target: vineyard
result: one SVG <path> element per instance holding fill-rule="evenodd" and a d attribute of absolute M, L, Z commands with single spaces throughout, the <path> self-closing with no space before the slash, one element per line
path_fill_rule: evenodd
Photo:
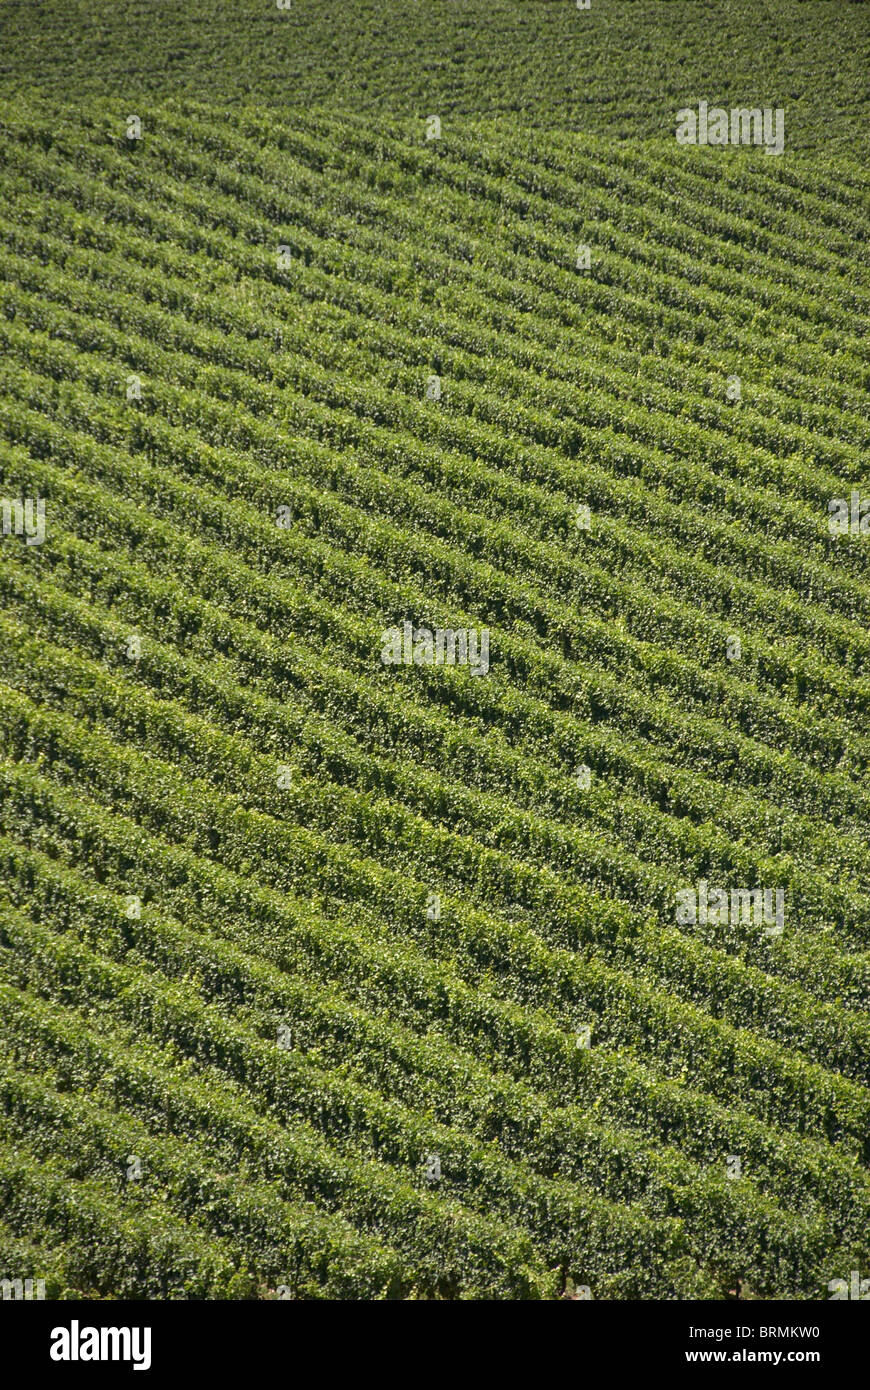
<path fill-rule="evenodd" d="M 380 118 L 384 111 L 409 117 L 426 115 L 509 116 L 523 127 L 567 128 L 616 140 L 645 140 L 671 135 L 673 112 L 705 93 L 725 105 L 754 105 L 761 90 L 776 93 L 787 108 L 791 148 L 828 154 L 834 150 L 864 169 L 870 159 L 870 126 L 867 119 L 867 74 L 870 69 L 870 14 L 865 0 L 578 0 L 535 0 L 353 0 L 353 4 L 324 4 L 322 0 L 208 0 L 68 0 L 51 6 L 36 0 L 4 0 L 0 15 L 0 90 L 32 101 L 67 96 L 117 97 L 133 111 L 171 95 L 238 103 L 281 114 L 313 103 Z"/>
<path fill-rule="evenodd" d="M 44 500 L 44 534 L 0 534 L 0 1278 L 45 1278 L 49 1298 L 554 1299 L 584 1288 L 593 1299 L 827 1298 L 830 1281 L 870 1270 L 870 577 L 865 534 L 832 534 L 828 506 L 864 484 L 869 454 L 870 178 L 856 158 L 681 148 L 662 126 L 637 142 L 443 110 L 434 139 L 425 117 L 315 104 L 292 112 L 210 102 L 200 94 L 133 104 L 121 97 L 3 102 L 0 255 L 0 495 Z M 488 633 L 488 666 L 382 657 L 388 631 Z M 781 893 L 782 931 L 739 913 L 677 915 L 678 894 L 702 886 Z"/>

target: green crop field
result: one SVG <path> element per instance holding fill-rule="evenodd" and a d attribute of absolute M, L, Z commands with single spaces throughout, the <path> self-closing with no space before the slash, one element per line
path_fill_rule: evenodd
<path fill-rule="evenodd" d="M 791 148 L 843 151 L 865 168 L 870 157 L 870 7 L 865 0 L 610 0 L 590 0 L 585 12 L 572 0 L 272 0 L 68 0 L 4 0 L 0 12 L 0 89 L 28 98 L 109 94 L 137 102 L 181 93 L 233 104 L 245 102 L 280 112 L 314 102 L 378 118 L 384 111 L 406 115 L 514 113 L 521 129 L 536 124 L 641 141 L 672 133 L 672 111 L 697 99 L 752 105 L 768 91 L 789 111 Z"/>
<path fill-rule="evenodd" d="M 152 6 L 5 4 L 0 135 L 0 1280 L 44 1279 L 48 1298 L 241 1299 L 827 1299 L 834 1281 L 870 1271 L 870 260 L 869 7 L 826 0 L 728 8 L 650 3 L 418 5 Z M 785 152 L 679 144 L 675 114 L 705 101 L 785 108 Z"/>

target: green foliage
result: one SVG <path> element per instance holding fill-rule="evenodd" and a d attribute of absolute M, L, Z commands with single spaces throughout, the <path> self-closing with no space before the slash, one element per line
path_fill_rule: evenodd
<path fill-rule="evenodd" d="M 278 8 L 277 0 L 214 0 L 205 23 L 197 0 L 140 0 L 135 11 L 78 0 L 44 10 L 23 0 L 5 0 L 4 88 L 29 100 L 62 90 L 125 102 L 133 90 L 143 106 L 182 92 L 219 102 L 219 110 L 255 104 L 284 114 L 289 104 L 304 113 L 312 103 L 325 103 L 342 112 L 403 112 L 421 139 L 428 114 L 507 113 L 522 124 L 594 132 L 618 140 L 645 140 L 674 132 L 676 111 L 704 92 L 725 105 L 761 104 L 760 80 L 787 110 L 790 138 L 800 150 L 837 149 L 867 168 L 867 133 L 858 96 L 870 62 L 870 39 L 864 5 L 837 0 L 816 4 L 771 0 L 761 15 L 752 0 L 736 0 L 713 11 L 690 0 L 645 4 L 638 0 L 596 0 L 583 12 L 570 0 L 436 0 L 423 15 L 417 0 L 358 0 L 352 5 L 326 5 L 297 0 Z"/>
<path fill-rule="evenodd" d="M 104 102 L 59 117 L 8 103 L 0 186 L 10 213 L 0 238 L 0 495 L 48 498 L 46 543 L 0 537 L 0 1275 L 45 1278 L 51 1296 L 222 1298 L 555 1298 L 570 1278 L 602 1298 L 721 1297 L 740 1278 L 762 1297 L 812 1297 L 870 1257 L 870 1024 L 869 576 L 860 540 L 830 538 L 826 502 L 858 485 L 866 458 L 868 273 L 853 255 L 866 224 L 866 178 L 852 169 L 736 157 L 716 178 L 701 153 L 531 134 L 455 116 L 449 140 L 429 148 L 412 125 L 317 109 L 296 120 L 187 101 L 151 106 L 147 137 L 133 155 Z M 409 616 L 417 623 L 491 628 L 492 670 L 381 665 L 380 632 Z M 770 940 L 749 923 L 680 925 L 675 891 L 700 880 L 784 889 L 786 933 Z M 591 273 L 574 268 L 577 241 L 595 243 Z M 739 409 L 723 393 L 730 373 L 745 381 Z M 442 400 L 425 398 L 428 373 L 442 376 Z M 724 656 L 732 633 L 742 636 L 742 660 Z"/>

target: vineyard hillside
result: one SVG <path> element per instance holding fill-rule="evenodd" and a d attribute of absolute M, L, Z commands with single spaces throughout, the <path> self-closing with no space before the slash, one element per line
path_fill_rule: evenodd
<path fill-rule="evenodd" d="M 870 578 L 866 533 L 870 176 L 848 152 L 683 147 L 660 125 L 657 138 L 619 143 L 594 130 L 534 130 L 501 113 L 372 112 L 316 102 L 266 111 L 245 100 L 84 95 L 74 103 L 22 91 L 0 105 L 0 484 L 6 534 L 0 535 L 0 1277 L 45 1277 L 50 1297 L 431 1299 L 676 1298 L 827 1298 L 831 1281 L 870 1268 Z"/>
<path fill-rule="evenodd" d="M 773 104 L 786 108 L 791 149 L 841 154 L 866 169 L 869 162 L 870 4 L 865 0 L 542 0 L 362 0 L 328 4 L 320 0 L 68 0 L 4 0 L 0 12 L 0 91 L 35 104 L 63 99 L 74 108 L 81 97 L 119 99 L 132 111 L 181 95 L 275 112 L 277 118 L 313 104 L 366 115 L 373 122 L 392 115 L 508 116 L 519 127 L 562 128 L 618 140 L 647 140 L 672 135 L 674 111 L 702 99 L 728 107 Z"/>

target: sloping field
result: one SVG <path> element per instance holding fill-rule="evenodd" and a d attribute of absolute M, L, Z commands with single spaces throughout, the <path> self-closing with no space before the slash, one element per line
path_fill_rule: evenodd
<path fill-rule="evenodd" d="M 590 0 L 578 11 L 578 0 L 361 0 L 329 4 L 316 0 L 83 0 L 4 0 L 0 12 L 0 90 L 29 100 L 115 96 L 135 111 L 155 100 L 182 94 L 285 111 L 313 102 L 380 120 L 383 113 L 489 116 L 510 113 L 524 126 L 567 128 L 612 139 L 644 140 L 672 135 L 675 110 L 704 98 L 725 106 L 777 105 L 786 109 L 789 149 L 843 154 L 865 168 L 870 160 L 870 9 L 866 0 Z"/>
<path fill-rule="evenodd" d="M 3 106 L 0 361 L 2 496 L 45 500 L 45 535 L 0 537 L 0 1270 L 48 1278 L 50 1296 L 556 1298 L 570 1280 L 600 1298 L 724 1297 L 736 1284 L 759 1297 L 827 1298 L 829 1282 L 870 1264 L 870 724 L 870 581 L 864 535 L 831 535 L 828 504 L 864 482 L 868 455 L 868 178 L 853 163 L 524 132 L 504 122 L 444 117 L 440 139 L 426 140 L 424 122 L 312 110 L 280 115 L 184 100 L 147 106 L 140 140 L 126 139 L 127 102 Z M 749 910 L 686 920 L 676 895 L 701 886 L 782 892 L 782 929 Z M 427 663 L 424 632 L 489 632 L 489 662 Z M 408 623 L 418 660 L 385 663 L 389 632 Z"/>

